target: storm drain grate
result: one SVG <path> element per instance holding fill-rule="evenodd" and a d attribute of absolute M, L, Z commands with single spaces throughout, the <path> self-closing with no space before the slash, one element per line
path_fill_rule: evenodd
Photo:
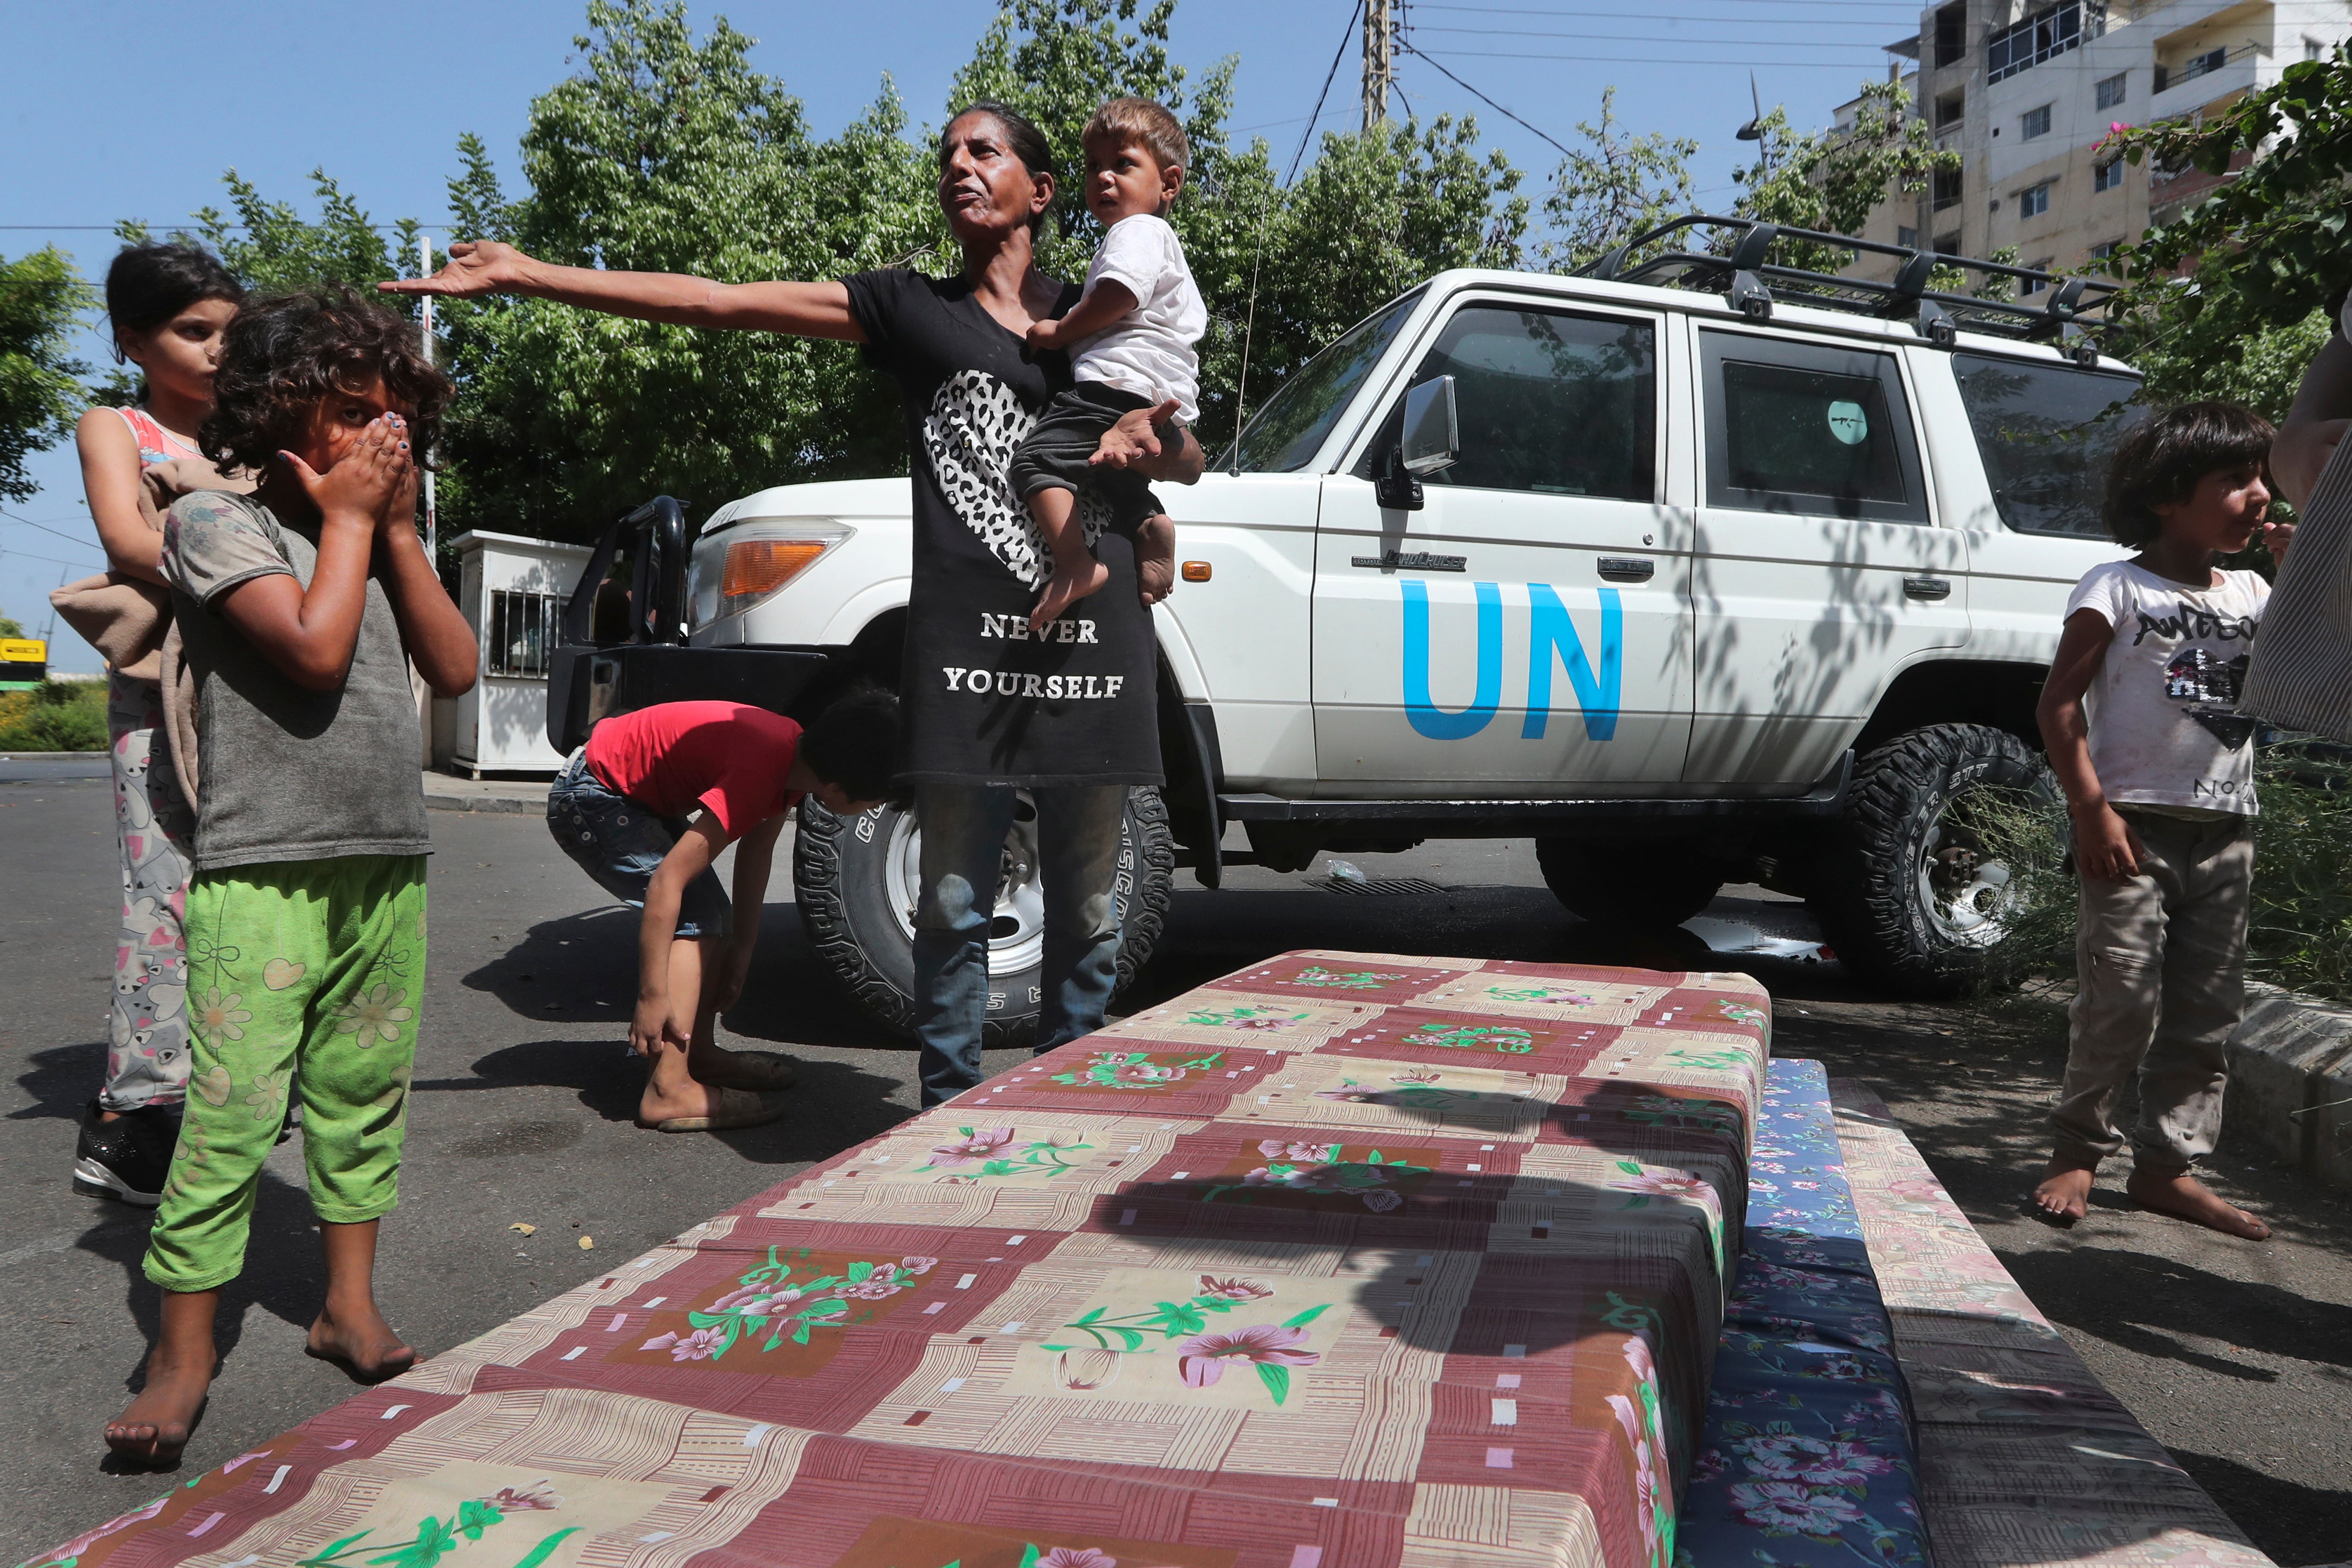
<path fill-rule="evenodd" d="M 1337 878 L 1317 879 L 1314 884 L 1329 892 L 1345 895 L 1387 897 L 1442 894 L 1446 890 L 1441 886 L 1423 879 L 1411 878 L 1359 880 Z"/>

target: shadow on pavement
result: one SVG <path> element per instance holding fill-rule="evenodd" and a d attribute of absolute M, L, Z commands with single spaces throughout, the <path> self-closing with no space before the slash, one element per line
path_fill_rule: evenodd
<path fill-rule="evenodd" d="M 2270 1284 L 2228 1279 L 2173 1258 L 2107 1247 L 2078 1247 L 2023 1255 L 2009 1265 L 2020 1283 L 2035 1300 L 2063 1303 L 2052 1316 L 2070 1328 L 2147 1354 L 2176 1359 L 2250 1381 L 2275 1382 L 2280 1373 L 2232 1361 L 2181 1343 L 2174 1335 L 2186 1335 L 2253 1352 L 2352 1368 L 2352 1307 L 2311 1300 Z"/>

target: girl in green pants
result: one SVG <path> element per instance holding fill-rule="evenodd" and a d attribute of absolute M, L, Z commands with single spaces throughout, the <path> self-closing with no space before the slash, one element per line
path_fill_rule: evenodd
<path fill-rule="evenodd" d="M 197 824 L 187 910 L 191 1068 L 186 1112 L 143 1267 L 163 1293 L 161 1334 L 147 1362 L 144 1388 L 105 1434 L 115 1452 L 138 1463 L 175 1463 L 203 1404 L 215 1369 L 214 1322 L 221 1287 L 241 1272 L 260 1170 L 295 1093 L 300 1095 L 309 1185 L 325 1250 L 328 1293 L 307 1348 L 366 1384 L 399 1374 L 417 1359 L 385 1322 L 372 1295 L 377 1219 L 394 1208 L 425 970 L 426 831 L 417 763 L 421 743 L 408 662 L 439 695 L 461 694 L 475 679 L 476 637 L 441 587 L 413 526 L 419 466 L 451 388 L 422 357 L 413 328 L 346 289 L 248 301 L 226 331 L 212 415 L 197 433 L 207 458 L 264 476 L 252 497 L 201 491 L 173 506 L 160 561 L 198 694 Z"/>

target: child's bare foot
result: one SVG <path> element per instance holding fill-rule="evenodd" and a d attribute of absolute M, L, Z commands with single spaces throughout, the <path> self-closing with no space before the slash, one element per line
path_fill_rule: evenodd
<path fill-rule="evenodd" d="M 1067 569 L 1058 563 L 1028 621 L 1033 634 L 1055 618 L 1076 602 L 1099 590 L 1108 579 L 1108 569 L 1087 553 Z"/>
<path fill-rule="evenodd" d="M 1147 608 L 1167 598 L 1172 592 L 1176 576 L 1174 528 L 1171 521 L 1163 514 L 1152 517 L 1139 527 L 1136 541 L 1136 567 L 1139 600 Z"/>
<path fill-rule="evenodd" d="M 2272 1232 L 2264 1222 L 2225 1202 L 2186 1171 L 2171 1174 L 2136 1169 L 2126 1184 L 2126 1193 L 2143 1207 L 2183 1218 L 2229 1235 L 2253 1240 L 2268 1239 Z"/>
<path fill-rule="evenodd" d="M 2095 1168 L 2063 1157 L 2053 1156 L 2040 1184 L 2034 1190 L 2033 1202 L 2045 1220 L 2067 1227 L 2084 1216 L 2087 1211 L 2087 1200 L 2093 1185 Z"/>
<path fill-rule="evenodd" d="M 681 1077 L 665 1086 L 650 1077 L 640 1100 L 637 1120 L 639 1126 L 655 1126 L 674 1121 L 711 1116 L 718 1112 L 722 1092 L 721 1086 L 703 1082 L 690 1077 Z"/>
<path fill-rule="evenodd" d="M 161 1343 L 149 1355 L 143 1388 L 122 1414 L 106 1427 L 105 1438 L 113 1454 L 136 1464 L 161 1468 L 176 1465 L 205 1404 L 216 1358 L 208 1343 L 198 1354 L 176 1355 Z"/>
<path fill-rule="evenodd" d="M 323 1309 L 310 1331 L 306 1354 L 336 1365 L 356 1382 L 368 1386 L 389 1380 L 409 1370 L 419 1359 L 416 1352 L 399 1339 L 371 1300 L 339 1310 L 331 1303 Z"/>

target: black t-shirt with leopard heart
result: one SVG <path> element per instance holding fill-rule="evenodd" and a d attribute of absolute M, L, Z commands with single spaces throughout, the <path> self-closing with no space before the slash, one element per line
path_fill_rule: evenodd
<path fill-rule="evenodd" d="M 1150 616 L 1138 599 L 1132 536 L 1109 524 L 1109 509 L 1082 491 L 1079 516 L 1109 581 L 1033 638 L 1026 619 L 1051 566 L 1046 544 L 1004 478 L 1014 449 L 1053 395 L 1073 384 L 1066 354 L 1024 360 L 1024 341 L 990 316 L 964 282 L 893 268 L 844 279 L 871 365 L 898 380 L 907 423 L 912 488 L 913 570 L 900 686 L 904 726 L 898 778 L 904 784 L 1157 784 L 1162 782 L 1154 684 L 1157 651 Z M 1066 288 L 1055 314 L 1076 304 L 1081 290 Z"/>

